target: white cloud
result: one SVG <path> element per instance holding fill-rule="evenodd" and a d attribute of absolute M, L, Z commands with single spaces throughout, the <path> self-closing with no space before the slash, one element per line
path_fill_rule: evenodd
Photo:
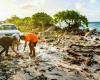
<path fill-rule="evenodd" d="M 30 16 L 34 15 L 32 14 L 36 12 L 42 11 L 43 7 L 44 9 L 45 3 L 46 0 L 30 0 L 25 2 L 25 0 L 24 0 L 24 4 L 22 1 L 20 4 L 17 9 L 18 9 L 18 10 L 20 13 L 17 12 L 17 14 L 21 17 Z"/>
<path fill-rule="evenodd" d="M 10 5 L 8 8 L 8 4 L 4 1 L 6 0 L 2 1 L 0 1 L 0 20 L 3 20 L 7 18 L 12 15 L 10 8 Z"/>
<path fill-rule="evenodd" d="M 44 5 L 46 0 L 33 0 L 32 4 L 37 7 L 40 7 Z"/>
<path fill-rule="evenodd" d="M 100 12 L 96 12 L 94 11 L 99 11 L 99 8 L 100 6 L 97 4 L 92 5 L 94 4 L 92 3 L 97 3 L 97 0 L 75 0 L 77 1 L 73 0 L 0 0 L 0 12 L 1 10 L 0 14 L 1 18 L 0 16 L 0 20 L 5 19 L 13 15 L 17 15 L 19 17 L 31 16 L 35 13 L 41 11 L 41 12 L 45 12 L 50 15 L 53 15 L 59 11 L 70 9 L 68 10 L 76 10 L 80 13 L 84 15 L 86 15 L 86 18 L 87 16 L 90 20 L 92 19 L 96 20 L 96 19 L 100 20 L 99 13 L 100 15 Z M 97 7 L 98 5 L 99 7 Z M 75 2 L 72 2 L 73 1 Z"/>
<path fill-rule="evenodd" d="M 100 21 L 100 11 L 93 11 L 95 12 L 91 11 L 88 13 L 87 14 L 89 21 Z"/>
<path fill-rule="evenodd" d="M 94 20 L 99 20 L 100 18 L 96 17 L 100 15 L 97 15 L 98 13 L 92 10 L 89 10 L 88 5 L 87 7 L 86 3 L 82 3 L 78 2 L 76 3 L 75 4 L 75 8 L 77 11 L 83 15 L 85 15 L 88 19 L 89 21 Z"/>
<path fill-rule="evenodd" d="M 21 9 L 26 10 L 30 10 L 28 11 L 33 10 L 33 6 L 31 4 L 28 4 L 21 6 Z"/>
<path fill-rule="evenodd" d="M 90 0 L 91 3 L 95 3 L 97 1 L 95 0 Z"/>
<path fill-rule="evenodd" d="M 78 2 L 76 3 L 75 4 L 75 8 L 79 10 L 84 9 L 83 4 Z"/>
<path fill-rule="evenodd" d="M 46 1 L 47 0 L 27 0 L 29 1 L 26 0 L 22 1 L 20 4 L 19 2 L 20 6 L 29 5 L 31 5 L 35 7 L 40 7 L 44 5 Z M 19 4 L 14 3 L 17 5 Z"/>
<path fill-rule="evenodd" d="M 84 3 L 80 3 L 78 2 L 76 3 L 75 4 L 75 9 L 84 14 L 85 12 L 86 14 L 87 8 L 86 10 L 86 5 Z"/>

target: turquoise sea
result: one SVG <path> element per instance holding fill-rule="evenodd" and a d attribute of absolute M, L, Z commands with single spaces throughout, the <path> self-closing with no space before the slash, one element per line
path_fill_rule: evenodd
<path fill-rule="evenodd" d="M 96 28 L 98 32 L 99 30 L 100 32 L 100 22 L 89 22 L 88 27 L 90 30 Z M 62 28 L 66 26 L 66 23 L 63 22 L 55 25 L 58 26 Z"/>
<path fill-rule="evenodd" d="M 91 29 L 92 29 L 96 28 L 99 32 L 100 30 L 100 22 L 89 22 L 88 26 L 90 30 Z"/>

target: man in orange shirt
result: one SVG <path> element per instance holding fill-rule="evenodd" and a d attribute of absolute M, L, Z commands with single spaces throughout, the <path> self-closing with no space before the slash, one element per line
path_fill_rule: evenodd
<path fill-rule="evenodd" d="M 38 41 L 38 36 L 37 35 L 32 33 L 29 33 L 20 37 L 22 38 L 20 39 L 25 40 L 24 49 L 25 50 L 27 42 L 29 42 L 29 47 L 30 51 L 29 55 L 32 57 L 35 57 L 35 47 Z"/>

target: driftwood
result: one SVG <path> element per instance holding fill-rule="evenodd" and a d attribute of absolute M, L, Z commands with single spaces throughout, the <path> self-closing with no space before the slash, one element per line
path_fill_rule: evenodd
<path fill-rule="evenodd" d="M 75 64 L 80 66 L 85 60 L 85 59 L 78 58 L 78 59 L 71 60 L 70 62 L 71 64 Z"/>
<path fill-rule="evenodd" d="M 97 30 L 95 29 L 94 29 L 90 31 L 85 34 L 85 37 L 90 36 Z"/>
<path fill-rule="evenodd" d="M 100 48 L 100 45 L 94 46 L 87 46 L 81 45 L 73 44 L 68 47 L 72 48 L 74 46 L 78 47 L 83 48 L 91 49 Z"/>
<path fill-rule="evenodd" d="M 83 53 L 83 55 L 89 57 L 93 57 L 94 54 L 100 55 L 100 51 L 96 51 L 96 49 L 100 49 L 100 45 L 94 46 L 87 46 L 81 45 L 73 44 L 68 47 L 73 50 L 73 51 L 77 53 L 78 52 L 79 53 Z M 79 48 L 78 50 L 76 49 Z M 95 50 L 94 51 L 94 49 L 95 49 Z"/>
<path fill-rule="evenodd" d="M 80 55 L 81 57 L 81 55 L 69 50 L 67 50 L 69 56 L 70 55 L 73 57 L 78 58 Z"/>
<path fill-rule="evenodd" d="M 60 43 L 60 41 L 65 39 L 66 34 L 66 30 L 64 33 L 65 34 L 61 34 L 58 39 L 56 43 L 56 44 Z"/>

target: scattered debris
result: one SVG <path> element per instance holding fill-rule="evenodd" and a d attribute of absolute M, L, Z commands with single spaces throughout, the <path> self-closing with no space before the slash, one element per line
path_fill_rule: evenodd
<path fill-rule="evenodd" d="M 22 52 L 22 56 L 20 57 L 13 57 L 13 56 L 6 58 L 3 55 L 0 59 L 0 80 L 100 80 L 100 45 L 97 43 L 100 43 L 100 41 L 99 40 L 95 40 L 92 42 L 88 40 L 89 41 L 84 40 L 79 38 L 81 37 L 77 36 L 68 35 L 68 37 L 65 33 L 64 35 L 56 40 L 52 38 L 53 39 L 48 39 L 47 43 L 41 42 L 37 44 L 36 49 L 36 53 L 37 53 L 35 58 L 33 58 L 29 57 L 28 52 L 28 47 L 26 48 L 26 52 L 24 52 L 20 51 L 20 55 Z M 13 54 L 12 52 L 9 54 Z M 58 39 L 58 43 L 57 41 Z M 79 39 L 76 39 L 77 38 Z M 50 44 L 51 43 L 53 44 Z M 56 43 L 58 44 L 55 44 Z"/>

